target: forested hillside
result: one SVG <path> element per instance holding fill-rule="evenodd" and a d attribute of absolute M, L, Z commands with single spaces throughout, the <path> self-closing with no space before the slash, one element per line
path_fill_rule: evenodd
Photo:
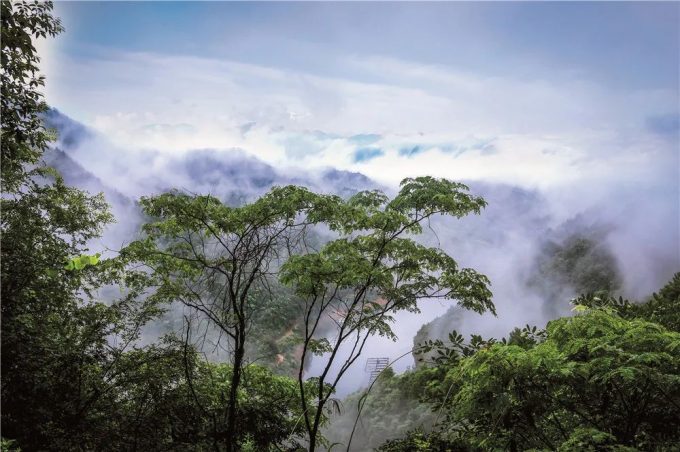
<path fill-rule="evenodd" d="M 318 450 L 449 451 L 521 450 L 678 451 L 680 432 L 680 272 L 654 295 L 633 302 L 620 297 L 623 276 L 603 228 L 569 224 L 551 231 L 532 207 L 538 196 L 525 191 L 508 195 L 503 216 L 517 209 L 523 216 L 521 227 L 544 231 L 527 275 L 511 284 L 540 301 L 540 316 L 551 321 L 491 337 L 451 331 L 476 328 L 472 319 L 506 315 L 494 305 L 492 280 L 455 253 L 488 257 L 514 240 L 513 230 L 503 235 L 477 231 L 498 218 L 483 219 L 488 202 L 507 195 L 442 178 L 425 176 L 404 179 L 395 192 L 367 188 L 372 181 L 358 174 L 327 171 L 324 178 L 341 180 L 333 193 L 318 188 L 301 177 L 280 178 L 273 168 L 245 159 L 255 174 L 248 178 L 220 160 L 189 158 L 180 173 L 214 187 L 229 173 L 242 188 L 228 193 L 192 192 L 167 180 L 146 180 L 153 191 L 134 199 L 87 171 L 63 150 L 89 132 L 50 108 L 44 101 L 36 39 L 53 39 L 64 30 L 50 2 L 2 2 L 2 220 L 1 450 L 5 451 L 283 451 Z M 419 313 L 426 302 L 452 306 L 446 315 L 421 328 L 406 356 L 418 358 L 418 366 L 398 375 L 389 365 L 370 386 L 343 398 L 338 389 L 365 360 L 371 338 L 396 339 L 399 315 Z M 102 249 L 98 242 L 116 220 L 125 225 L 113 235 L 124 242 L 117 249 Z M 457 228 L 449 247 L 443 247 L 436 229 Z M 245 184 L 254 184 L 258 192 L 244 190 Z"/>
<path fill-rule="evenodd" d="M 476 336 L 466 339 L 454 331 L 446 339 L 424 342 L 419 349 L 432 358 L 416 369 L 400 375 L 385 371 L 369 391 L 362 391 L 348 398 L 348 410 L 330 427 L 329 437 L 339 439 L 354 433 L 352 451 L 379 448 L 386 451 L 435 450 L 675 450 L 680 432 L 676 420 L 679 408 L 678 365 L 678 307 L 680 303 L 680 274 L 676 274 L 673 279 L 645 302 L 637 303 L 611 297 L 604 292 L 577 297 L 571 303 L 575 316 L 552 320 L 544 330 L 529 326 L 512 331 L 507 338 L 495 339 Z M 402 438 L 397 439 L 405 429 L 410 432 Z"/>

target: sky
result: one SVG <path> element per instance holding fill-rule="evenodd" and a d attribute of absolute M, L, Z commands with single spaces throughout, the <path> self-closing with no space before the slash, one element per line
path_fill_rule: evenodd
<path fill-rule="evenodd" d="M 47 101 L 62 112 L 100 132 L 122 149 L 150 149 L 169 154 L 182 154 L 200 149 L 242 150 L 280 168 L 291 167 L 310 169 L 330 166 L 359 172 L 391 186 L 405 177 L 426 174 L 457 179 L 500 182 L 557 191 L 580 183 L 653 184 L 661 190 L 677 190 L 678 171 L 680 3 L 385 3 L 56 2 L 55 13 L 62 18 L 67 32 L 43 46 Z"/>

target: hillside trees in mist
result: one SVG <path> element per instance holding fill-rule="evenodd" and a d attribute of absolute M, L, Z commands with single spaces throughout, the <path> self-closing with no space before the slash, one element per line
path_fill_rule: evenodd
<path fill-rule="evenodd" d="M 544 308 L 551 317 L 556 317 L 559 313 L 558 308 L 561 300 L 575 296 L 602 291 L 614 293 L 621 289 L 622 279 L 617 261 L 607 244 L 604 231 L 585 228 L 579 231 L 570 233 L 561 239 L 557 238 L 546 240 L 542 245 L 533 265 L 532 273 L 526 284 L 545 300 Z"/>
<path fill-rule="evenodd" d="M 573 303 L 590 308 L 603 308 L 612 310 L 625 319 L 641 318 L 651 322 L 657 323 L 672 331 L 680 332 L 680 291 L 680 273 L 676 273 L 668 284 L 661 288 L 658 293 L 653 293 L 644 303 L 635 303 L 620 297 L 613 297 L 605 291 L 600 291 L 579 296 Z"/>
<path fill-rule="evenodd" d="M 680 337 L 677 333 L 677 314 L 680 309 L 680 274 L 676 274 L 670 282 L 645 302 L 637 303 L 609 296 L 604 292 L 584 295 L 573 300 L 575 315 L 550 321 L 545 331 L 534 328 L 516 329 L 503 341 L 474 339 L 466 344 L 459 335 L 452 334 L 450 341 L 432 342 L 436 362 L 397 376 L 388 373 L 378 378 L 375 388 L 367 395 L 359 431 L 355 436 L 359 441 L 356 450 L 375 446 L 381 433 L 371 426 L 405 421 L 415 405 L 417 412 L 428 406 L 432 417 L 411 418 L 409 433 L 399 438 L 388 431 L 381 434 L 390 438 L 379 449 L 387 451 L 438 450 L 442 451 L 477 450 L 639 450 L 657 451 L 674 450 L 680 438 L 677 419 L 680 414 Z M 346 422 L 333 424 L 338 430 L 328 432 L 328 438 L 347 437 L 349 429 Z"/>

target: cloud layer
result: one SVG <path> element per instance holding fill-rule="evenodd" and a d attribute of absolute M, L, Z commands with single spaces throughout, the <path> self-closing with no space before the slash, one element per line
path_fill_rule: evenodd
<path fill-rule="evenodd" d="M 61 55 L 49 76 L 48 100 L 110 138 L 117 146 L 127 149 L 152 149 L 177 155 L 197 148 L 240 149 L 276 167 L 294 166 L 308 168 L 327 166 L 363 173 L 384 183 L 394 184 L 405 177 L 421 174 L 518 184 L 527 187 L 558 187 L 586 180 L 647 181 L 669 167 L 677 168 L 677 90 L 621 90 L 574 78 L 555 81 L 480 76 L 446 68 L 384 58 L 349 58 L 344 62 L 356 75 L 351 78 L 334 78 L 225 60 L 145 53 L 105 52 L 101 48 L 86 60 Z"/>

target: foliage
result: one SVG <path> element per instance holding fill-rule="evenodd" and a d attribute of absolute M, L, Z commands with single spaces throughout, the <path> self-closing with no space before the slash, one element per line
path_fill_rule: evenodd
<path fill-rule="evenodd" d="M 417 368 L 433 361 L 433 351 L 425 352 L 421 345 L 428 341 L 436 340 L 438 339 L 442 341 L 446 340 L 447 336 L 451 329 L 456 329 L 463 325 L 465 310 L 460 307 L 456 305 L 450 307 L 444 314 L 421 326 L 417 332 L 413 339 L 413 357 Z"/>
<path fill-rule="evenodd" d="M 613 436 L 618 444 L 648 450 L 668 448 L 680 438 L 680 430 L 672 425 L 680 414 L 677 401 L 680 396 L 679 359 L 680 336 L 656 324 L 637 319 L 627 320 L 611 312 L 594 309 L 576 317 L 559 319 L 548 324 L 546 340 L 527 350 L 515 345 L 497 343 L 466 358 L 449 372 L 442 384 L 453 386 L 455 394 L 448 406 L 447 416 L 452 429 L 465 437 L 475 447 L 520 450 L 532 448 L 557 448 L 573 440 L 577 429 L 596 429 Z"/>
<path fill-rule="evenodd" d="M 543 241 L 533 263 L 530 276 L 526 281 L 527 286 L 542 298 L 543 303 L 542 307 L 547 318 L 554 318 L 567 313 L 567 305 L 561 301 L 578 295 L 600 292 L 613 293 L 621 288 L 622 276 L 617 262 L 605 239 L 607 231 L 601 228 L 585 227 L 579 224 L 576 229 L 573 224 L 567 222 L 568 232 L 555 232 Z M 428 323 L 422 325 L 414 339 L 414 346 L 417 347 L 429 340 L 446 341 L 448 332 L 452 329 L 461 328 L 464 317 L 464 310 L 458 306 L 452 306 L 447 312 Z M 417 367 L 433 360 L 431 354 L 420 351 L 414 354 Z"/>
<path fill-rule="evenodd" d="M 343 409 L 341 414 L 332 418 L 324 433 L 328 440 L 339 444 L 341 448 L 346 446 L 353 429 L 355 430 L 352 439 L 352 450 L 361 451 L 375 449 L 387 440 L 396 438 L 404 432 L 418 428 L 426 428 L 432 425 L 436 416 L 427 404 L 420 402 L 424 388 L 421 384 L 426 384 L 435 380 L 434 374 L 439 370 L 432 368 L 409 371 L 396 376 L 389 366 L 379 376 L 368 393 L 364 390 L 352 394 L 343 400 Z M 361 408 L 361 415 L 354 429 L 354 425 L 358 415 L 359 408 Z"/>
<path fill-rule="evenodd" d="M 594 308 L 598 307 L 615 311 L 623 317 L 629 319 L 640 318 L 657 323 L 675 332 L 680 332 L 680 273 L 676 273 L 673 277 L 659 292 L 653 294 L 645 303 L 634 303 L 620 297 L 616 298 L 605 292 L 600 292 L 585 294 L 572 301 L 577 307 Z"/>
<path fill-rule="evenodd" d="M 383 452 L 403 452 L 407 451 L 412 452 L 420 451 L 427 452 L 461 452 L 471 450 L 464 442 L 445 440 L 441 435 L 436 432 L 426 432 L 416 429 L 407 432 L 404 438 L 390 440 L 381 445 L 377 450 Z"/>
<path fill-rule="evenodd" d="M 206 319 L 226 337 L 234 370 L 231 374 L 232 382 L 225 404 L 228 428 L 224 440 L 228 452 L 239 446 L 235 439 L 242 436 L 237 432 L 238 394 L 244 360 L 253 318 L 257 310 L 263 308 L 261 300 L 273 300 L 272 277 L 283 258 L 305 244 L 307 227 L 324 219 L 325 212 L 337 202 L 337 197 L 314 194 L 302 186 L 273 187 L 267 194 L 251 203 L 236 207 L 227 206 L 215 197 L 187 195 L 176 191 L 142 199 L 140 203 L 149 221 L 142 227 L 146 237 L 131 244 L 120 255 L 133 264 L 140 263 L 150 269 L 149 285 L 157 288 L 148 298 L 160 303 L 179 301 Z"/>
<path fill-rule="evenodd" d="M 593 452 L 600 451 L 604 452 L 607 451 L 612 452 L 616 451 L 621 452 L 631 452 L 639 450 L 634 448 L 625 446 L 618 444 L 616 439 L 612 434 L 603 432 L 593 428 L 576 428 L 571 434 L 568 440 L 561 444 L 557 451 L 562 452 L 573 451 L 575 450 Z"/>
<path fill-rule="evenodd" d="M 99 256 L 89 254 L 88 245 L 112 219 L 102 195 L 93 195 L 65 185 L 58 173 L 40 161 L 52 137 L 42 126 L 40 116 L 46 107 L 38 90 L 44 79 L 37 73 L 39 58 L 35 53 L 34 39 L 54 35 L 62 29 L 59 21 L 51 16 L 52 3 L 47 2 L 26 3 L 2 1 L 2 217 L 1 221 L 2 347 L 2 434 L 24 450 L 46 450 L 99 449 L 101 440 L 115 433 L 116 407 L 121 394 L 125 394 L 143 362 L 146 366 L 152 356 L 162 356 L 168 352 L 156 348 L 138 352 L 146 359 L 133 361 L 127 351 L 139 336 L 141 326 L 159 312 L 152 304 L 135 302 L 141 289 L 139 273 L 124 271 L 116 260 L 99 261 Z M 122 295 L 105 303 L 96 298 L 102 289 L 113 284 L 125 285 Z"/>
<path fill-rule="evenodd" d="M 408 398 L 430 404 L 433 413 L 444 414 L 435 424 L 413 425 L 414 430 L 401 439 L 392 440 L 384 444 L 385 450 L 412 451 L 419 440 L 436 450 L 673 450 L 680 439 L 680 431 L 673 419 L 680 415 L 679 335 L 669 329 L 675 322 L 679 279 L 676 274 L 671 281 L 645 303 L 634 303 L 602 293 L 585 295 L 574 300 L 576 316 L 551 321 L 545 331 L 529 326 L 514 329 L 505 340 L 475 338 L 466 344 L 456 332 L 452 332 L 448 341 L 429 341 L 424 348 L 436 357 L 430 367 L 422 367 L 395 378 L 412 380 L 410 388 L 403 388 L 395 398 Z"/>
<path fill-rule="evenodd" d="M 260 296 L 252 297 L 253 314 L 249 334 L 250 340 L 246 347 L 246 361 L 267 365 L 277 374 L 294 377 L 297 373 L 300 347 L 300 339 L 299 326 L 301 314 L 299 307 L 299 301 L 289 288 L 284 287 L 276 281 L 272 281 L 267 291 Z"/>
<path fill-rule="evenodd" d="M 302 413 L 298 399 L 297 381 L 289 377 L 276 375 L 266 367 L 251 364 L 244 368 L 243 383 L 238 391 L 239 405 L 237 420 L 238 426 L 236 431 L 243 437 L 236 442 L 242 444 L 249 443 L 254 450 L 263 451 L 272 450 L 276 447 L 297 448 L 306 433 L 301 421 Z M 224 364 L 202 363 L 191 377 L 195 404 L 199 407 L 200 417 L 199 424 L 193 423 L 194 428 L 199 428 L 213 438 L 223 438 L 226 433 L 226 424 L 224 402 L 229 392 L 231 381 L 232 366 Z"/>
<path fill-rule="evenodd" d="M 20 447 L 19 449 L 16 445 L 16 441 L 3 438 L 0 438 L 0 450 L 10 452 L 20 452 Z"/>
<path fill-rule="evenodd" d="M 468 342 L 456 331 L 451 332 L 446 342 L 439 340 L 427 341 L 414 351 L 414 356 L 432 356 L 427 366 L 420 366 L 396 376 L 389 367 L 383 372 L 368 392 L 362 391 L 349 396 L 344 402 L 345 409 L 342 416 L 333 419 L 326 433 L 330 440 L 346 444 L 358 415 L 357 408 L 361 406 L 361 413 L 352 440 L 352 450 L 366 450 L 376 448 L 388 440 L 387 444 L 395 450 L 410 450 L 415 439 L 431 442 L 432 450 L 460 450 L 466 442 L 458 435 L 444 435 L 434 427 L 442 418 L 442 408 L 450 400 L 452 387 L 446 387 L 441 384 L 450 369 L 457 367 L 461 360 L 497 343 L 517 345 L 528 349 L 545 339 L 545 331 L 528 325 L 521 329 L 515 328 L 509 336 L 498 341 L 494 339 L 486 339 L 473 334 Z M 409 434 L 406 438 L 395 439 L 404 432 L 413 432 L 413 439 Z"/>
<path fill-rule="evenodd" d="M 614 256 L 608 247 L 601 231 L 584 230 L 570 235 L 561 240 L 548 240 L 542 247 L 534 263 L 533 275 L 528 281 L 528 285 L 538 293 L 546 302 L 545 306 L 551 316 L 556 318 L 559 302 L 566 297 L 572 297 L 577 295 L 602 291 L 613 293 L 620 289 L 622 280 L 618 264 Z"/>
<path fill-rule="evenodd" d="M 40 60 L 34 45 L 34 39 L 54 36 L 63 31 L 60 21 L 51 15 L 52 2 L 14 2 L 3 0 L 1 4 L 2 62 L 2 71 L 0 75 L 1 94 L 0 98 L 2 130 L 2 167 L 1 172 L 3 191 L 15 193 L 35 172 L 31 165 L 38 164 L 44 150 L 51 140 L 51 136 L 42 124 L 41 114 L 48 109 L 38 88 L 44 85 L 44 77 L 38 73 L 38 64 Z"/>
<path fill-rule="evenodd" d="M 455 299 L 462 307 L 479 312 L 494 311 L 488 279 L 472 269 L 459 267 L 456 261 L 442 250 L 421 245 L 412 237 L 421 233 L 423 226 L 433 215 L 445 215 L 460 218 L 471 213 L 478 214 L 486 204 L 483 199 L 469 194 L 467 186 L 444 179 L 420 177 L 403 180 L 399 193 L 391 200 L 381 191 L 362 191 L 346 200 L 330 199 L 330 209 L 319 209 L 320 217 L 338 237 L 324 244 L 320 250 L 291 256 L 282 266 L 280 278 L 283 283 L 294 288 L 297 295 L 304 301 L 303 348 L 299 374 L 302 402 L 305 407 L 305 422 L 310 438 L 310 451 L 315 450 L 315 443 L 320 424 L 319 417 L 332 392 L 324 389 L 326 385 L 334 389 L 345 373 L 361 354 L 366 340 L 373 334 L 395 338 L 390 325 L 393 313 L 405 310 L 417 313 L 420 299 Z M 317 382 L 315 416 L 306 407 L 306 393 L 302 384 L 307 355 L 317 350 L 320 321 L 328 316 L 332 318 L 337 327 L 335 337 L 324 349 L 328 358 Z M 349 356 L 338 361 L 338 352 L 344 343 L 350 347 Z M 339 366 L 334 376 L 328 374 L 337 361 Z"/>
<path fill-rule="evenodd" d="M 651 299 L 644 303 L 637 305 L 639 312 L 637 316 L 662 325 L 672 331 L 680 332 L 680 273 L 676 273 L 671 280 L 659 292 L 652 295 Z"/>
<path fill-rule="evenodd" d="M 81 270 L 89 265 L 96 265 L 100 262 L 101 253 L 97 253 L 92 255 L 83 254 L 79 256 L 70 259 L 67 263 L 65 267 L 68 270 Z"/>

